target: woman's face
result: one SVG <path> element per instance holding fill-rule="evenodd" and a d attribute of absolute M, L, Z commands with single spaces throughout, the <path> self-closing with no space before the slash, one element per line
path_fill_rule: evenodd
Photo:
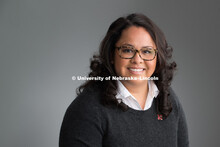
<path fill-rule="evenodd" d="M 119 56 L 119 52 L 117 48 L 115 51 L 114 60 L 113 62 L 114 66 L 117 76 L 128 77 L 138 77 L 136 78 L 143 77 L 151 77 L 155 70 L 157 57 L 156 57 L 151 61 L 145 61 L 141 59 L 138 53 L 131 59 L 124 59 Z M 138 50 L 139 50 L 144 47 L 149 46 L 153 47 L 155 50 L 156 46 L 149 33 L 142 27 L 131 26 L 123 31 L 121 36 L 119 40 L 116 44 L 116 47 L 120 47 L 122 45 L 127 44 L 131 45 Z M 140 84 L 147 83 L 146 80 L 125 80 L 127 81 L 122 81 L 124 85 L 125 84 Z"/>

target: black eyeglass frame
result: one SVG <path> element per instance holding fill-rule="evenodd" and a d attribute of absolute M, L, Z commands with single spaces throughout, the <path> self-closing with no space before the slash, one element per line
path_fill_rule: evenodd
<path fill-rule="evenodd" d="M 150 61 L 154 60 L 157 54 L 158 50 L 153 48 L 152 48 L 155 52 L 155 54 L 153 58 L 154 59 L 143 59 L 141 56 L 140 52 L 142 50 L 141 48 L 140 51 L 134 48 L 133 46 L 133 50 L 135 50 L 135 52 L 133 56 L 129 58 L 122 57 L 119 51 L 119 56 L 124 59 L 132 59 L 136 54 L 138 52 L 140 58 L 145 61 Z M 121 46 L 117 47 L 114 48 L 118 49 L 118 52 L 124 45 Z"/>

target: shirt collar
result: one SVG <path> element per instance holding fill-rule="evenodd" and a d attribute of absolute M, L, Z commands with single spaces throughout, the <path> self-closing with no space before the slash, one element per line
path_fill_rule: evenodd
<path fill-rule="evenodd" d="M 148 80 L 149 93 L 148 91 L 149 94 L 147 94 L 151 97 L 156 98 L 159 93 L 159 91 L 156 85 L 153 80 Z"/>
<path fill-rule="evenodd" d="M 118 86 L 118 88 L 116 96 L 117 99 L 121 99 L 126 98 L 130 96 L 133 98 L 135 97 L 127 90 L 127 89 L 122 83 L 122 82 L 118 80 L 117 82 Z M 159 91 L 156 85 L 153 80 L 148 80 L 148 85 L 149 89 L 148 96 L 153 97 L 151 98 L 156 98 L 159 93 Z"/>

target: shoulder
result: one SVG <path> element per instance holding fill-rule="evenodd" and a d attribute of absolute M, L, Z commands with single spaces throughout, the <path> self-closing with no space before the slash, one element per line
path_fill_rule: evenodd
<path fill-rule="evenodd" d="M 169 90 L 169 97 L 171 101 L 171 103 L 177 105 L 178 108 L 179 103 L 179 99 L 175 92 L 174 91 L 172 87 L 170 87 Z"/>
<path fill-rule="evenodd" d="M 176 115 L 179 115 L 180 112 L 179 112 L 182 107 L 180 102 L 179 98 L 174 91 L 173 88 L 170 87 L 169 90 L 169 97 L 168 98 L 170 99 L 172 106 L 172 110 L 173 108 L 174 113 L 176 113 Z"/>
<path fill-rule="evenodd" d="M 92 89 L 85 89 L 81 94 L 77 96 L 69 106 L 66 111 L 63 119 L 62 128 L 63 130 L 67 130 L 74 127 L 76 128 L 78 127 L 79 128 L 88 127 L 88 124 L 94 124 L 92 125 L 102 126 L 104 122 L 103 119 L 103 107 L 100 101 L 100 92 L 96 89 Z"/>
<path fill-rule="evenodd" d="M 100 98 L 100 92 L 96 89 L 85 89 L 81 94 L 77 96 L 69 106 L 67 109 L 65 114 L 63 120 L 60 133 L 60 144 L 68 146 L 73 146 L 71 145 L 78 146 L 83 144 L 81 143 L 87 144 L 85 145 L 99 146 L 101 138 L 101 136 L 103 136 L 105 129 L 103 126 L 105 126 L 105 122 L 103 120 L 103 111 L 99 111 L 103 108 L 99 100 Z"/>
<path fill-rule="evenodd" d="M 76 111 L 80 113 L 81 112 L 86 114 L 95 113 L 95 111 L 98 111 L 102 106 L 100 100 L 101 102 L 101 96 L 100 89 L 94 88 L 85 88 L 82 93 L 77 96 L 69 106 L 67 110 L 67 112 L 74 112 Z"/>

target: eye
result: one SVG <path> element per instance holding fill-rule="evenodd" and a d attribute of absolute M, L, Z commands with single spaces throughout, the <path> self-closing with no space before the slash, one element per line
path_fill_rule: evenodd
<path fill-rule="evenodd" d="M 133 47 L 131 46 L 122 46 L 121 50 L 123 54 L 124 53 L 133 53 L 134 51 Z"/>
<path fill-rule="evenodd" d="M 142 52 L 144 54 L 153 54 L 154 52 L 154 50 L 150 48 L 145 48 L 147 49 L 143 49 Z"/>
<path fill-rule="evenodd" d="M 122 52 L 125 53 L 133 53 L 134 52 L 133 49 L 126 48 L 122 48 Z"/>

